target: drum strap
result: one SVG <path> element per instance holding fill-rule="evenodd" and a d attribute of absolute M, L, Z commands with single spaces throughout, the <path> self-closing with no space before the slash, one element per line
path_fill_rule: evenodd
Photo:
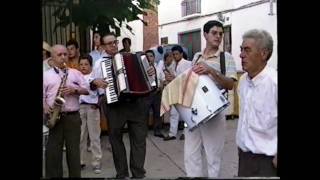
<path fill-rule="evenodd" d="M 225 59 L 225 55 L 224 52 L 221 52 L 220 55 L 220 69 L 222 74 L 225 75 L 226 73 Z M 202 55 L 200 54 L 196 59 L 194 63 L 195 64 L 196 64 L 198 60 L 199 60 Z"/>
<path fill-rule="evenodd" d="M 225 60 L 225 56 L 224 52 L 221 52 L 220 55 L 220 66 L 221 72 L 224 76 L 226 72 Z"/>
<path fill-rule="evenodd" d="M 221 72 L 225 77 L 226 71 L 225 58 L 225 54 L 226 53 L 222 52 L 220 54 L 220 66 Z M 223 94 L 226 98 L 227 100 L 228 98 L 228 91 L 226 88 Z"/>

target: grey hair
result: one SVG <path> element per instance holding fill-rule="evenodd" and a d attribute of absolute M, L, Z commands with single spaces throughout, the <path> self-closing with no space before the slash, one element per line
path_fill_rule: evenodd
<path fill-rule="evenodd" d="M 273 41 L 272 37 L 267 31 L 258 29 L 253 29 L 243 33 L 245 34 L 241 37 L 244 39 L 251 38 L 255 40 L 257 42 L 260 49 L 266 49 L 269 53 L 266 60 L 267 60 L 271 57 L 273 50 Z"/>

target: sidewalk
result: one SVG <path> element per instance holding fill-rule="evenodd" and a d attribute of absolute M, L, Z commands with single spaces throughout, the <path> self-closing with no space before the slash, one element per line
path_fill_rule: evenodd
<path fill-rule="evenodd" d="M 184 177 L 186 176 L 184 167 L 183 156 L 183 151 L 184 141 L 179 140 L 179 137 L 175 140 L 167 141 L 163 141 L 162 138 L 154 137 L 153 135 L 153 131 L 150 130 L 147 139 L 147 148 L 145 166 L 146 172 L 146 179 L 155 178 L 155 179 L 164 178 L 171 178 Z M 236 130 L 237 120 L 228 120 L 227 123 L 226 139 L 225 146 L 223 151 L 222 166 L 221 164 L 220 177 L 223 178 L 231 178 L 237 175 L 238 159 L 237 148 L 235 142 L 235 136 Z M 86 168 L 82 172 L 82 177 L 86 178 L 90 177 L 95 178 L 110 178 L 115 177 L 116 173 L 114 168 L 112 154 L 111 150 L 111 146 L 108 139 L 108 136 L 101 136 L 101 143 L 103 152 L 102 167 L 102 174 L 95 174 L 92 170 L 92 168 L 89 162 L 91 158 L 89 152 L 86 157 L 87 159 L 87 164 Z M 127 152 L 127 156 L 129 159 L 129 151 L 130 153 L 128 133 L 125 133 L 123 137 Z M 68 174 L 65 156 L 64 154 L 64 160 L 63 164 L 64 168 L 64 177 Z"/>

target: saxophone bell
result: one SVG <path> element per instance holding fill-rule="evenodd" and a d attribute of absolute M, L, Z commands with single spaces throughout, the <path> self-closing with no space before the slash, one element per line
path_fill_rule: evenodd
<path fill-rule="evenodd" d="M 66 103 L 64 102 L 66 102 L 64 98 L 60 96 L 58 96 L 57 98 L 56 96 L 55 103 L 56 105 L 61 106 L 64 104 Z"/>

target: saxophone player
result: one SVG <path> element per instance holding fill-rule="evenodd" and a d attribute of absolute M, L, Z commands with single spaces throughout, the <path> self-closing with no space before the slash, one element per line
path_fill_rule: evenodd
<path fill-rule="evenodd" d="M 80 156 L 80 131 L 81 121 L 79 111 L 79 95 L 88 95 L 88 85 L 80 71 L 74 69 L 68 68 L 64 65 L 67 61 L 67 50 L 65 46 L 61 45 L 54 45 L 51 50 L 51 55 L 54 67 L 45 72 L 44 71 L 43 84 L 43 108 L 45 113 L 50 115 L 56 107 L 55 102 L 58 97 L 64 99 L 64 103 L 60 107 L 61 109 L 58 120 L 54 127 L 50 128 L 48 141 L 46 145 L 46 152 L 45 156 L 46 160 L 46 177 L 63 177 L 62 159 L 63 155 L 63 145 L 66 144 L 66 154 L 69 173 L 69 177 L 81 177 Z M 65 84 L 60 82 L 66 77 Z"/>

